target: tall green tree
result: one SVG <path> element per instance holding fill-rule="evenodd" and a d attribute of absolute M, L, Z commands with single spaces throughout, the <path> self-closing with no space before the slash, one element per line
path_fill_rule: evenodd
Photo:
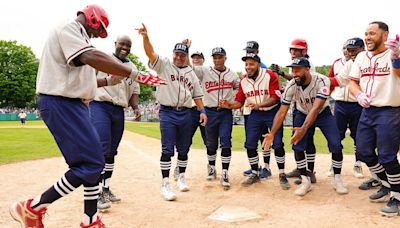
<path fill-rule="evenodd" d="M 325 65 L 321 65 L 323 66 L 317 66 L 316 69 L 317 72 L 326 76 L 328 76 L 331 66 Z"/>
<path fill-rule="evenodd" d="M 0 107 L 26 107 L 28 103 L 32 102 L 35 97 L 35 85 L 39 62 L 31 48 L 23 45 L 19 45 L 16 41 L 8 41 L 0 40 Z"/>
<path fill-rule="evenodd" d="M 151 87 L 147 85 L 140 84 L 140 90 L 139 101 L 142 102 L 150 101 L 154 100 L 154 98 L 153 94 L 154 88 Z M 138 69 L 140 71 L 148 71 L 142 62 L 141 63 L 137 56 L 131 53 L 127 56 Z"/>

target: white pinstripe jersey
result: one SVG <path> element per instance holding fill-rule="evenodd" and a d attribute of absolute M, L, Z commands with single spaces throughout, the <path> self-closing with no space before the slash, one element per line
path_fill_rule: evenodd
<path fill-rule="evenodd" d="M 87 51 L 96 49 L 91 45 L 89 37 L 84 28 L 81 24 L 75 21 L 60 23 L 56 28 L 51 31 L 45 45 L 40 62 L 36 84 L 36 92 L 43 94 L 67 97 L 72 98 L 78 98 L 90 100 L 94 98 L 97 86 L 97 82 L 95 74 L 95 69 L 87 65 L 79 66 L 75 66 L 72 60 L 81 54 Z"/>
<path fill-rule="evenodd" d="M 330 82 L 329 78 L 321 74 L 313 72 L 309 72 L 311 73 L 311 82 L 307 87 L 303 89 L 302 86 L 298 86 L 295 82 L 295 79 L 290 80 L 287 84 L 284 92 L 282 95 L 281 100 L 282 104 L 290 105 L 292 101 L 296 101 L 296 109 L 305 114 L 308 114 L 312 108 L 316 98 L 323 99 L 325 100 L 325 102 L 322 110 L 329 105 L 329 100 L 330 88 Z"/>
<path fill-rule="evenodd" d="M 355 60 L 349 76 L 350 79 L 359 81 L 361 91 L 367 94 L 371 99 L 371 106 L 382 107 L 386 106 L 399 107 L 400 105 L 400 77 L 393 72 L 391 60 L 391 52 L 389 49 L 374 56 L 369 52 L 365 51 L 358 54 Z"/>

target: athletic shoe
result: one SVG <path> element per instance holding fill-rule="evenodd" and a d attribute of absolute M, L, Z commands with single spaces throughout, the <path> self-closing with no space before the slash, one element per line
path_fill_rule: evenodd
<path fill-rule="evenodd" d="M 288 190 L 290 187 L 290 185 L 286 177 L 286 174 L 284 173 L 280 173 L 279 176 L 279 181 L 282 189 L 284 190 Z"/>
<path fill-rule="evenodd" d="M 111 207 L 111 205 L 106 196 L 103 190 L 99 195 L 99 197 L 97 201 L 97 209 L 101 210 L 105 210 Z"/>
<path fill-rule="evenodd" d="M 329 177 L 333 177 L 334 175 L 333 167 L 331 166 L 330 168 L 326 173 L 327 176 Z"/>
<path fill-rule="evenodd" d="M 43 228 L 44 226 L 42 222 L 43 215 L 44 215 L 46 211 L 46 207 L 38 211 L 32 210 L 31 205 L 32 199 L 30 199 L 26 201 L 17 202 L 11 205 L 9 209 L 10 214 L 13 218 L 13 219 L 21 224 L 21 227 L 28 227 Z"/>
<path fill-rule="evenodd" d="M 266 180 L 271 178 L 272 176 L 271 170 L 266 168 L 261 168 L 260 166 L 259 173 L 259 178 L 262 180 Z"/>
<path fill-rule="evenodd" d="M 395 216 L 400 215 L 400 201 L 394 197 L 391 197 L 388 202 L 380 211 L 381 214 L 387 216 Z"/>
<path fill-rule="evenodd" d="M 189 191 L 189 188 L 186 183 L 185 178 L 185 173 L 181 173 L 180 175 L 179 173 L 179 177 L 177 182 L 179 190 L 182 192 L 186 192 Z"/>
<path fill-rule="evenodd" d="M 303 196 L 307 194 L 310 190 L 311 192 L 311 182 L 309 178 L 310 177 L 302 176 L 302 182 L 299 186 L 295 191 L 294 194 L 299 196 Z"/>
<path fill-rule="evenodd" d="M 209 181 L 215 180 L 216 178 L 216 170 L 215 166 L 207 165 L 207 167 L 208 175 L 206 179 Z"/>
<path fill-rule="evenodd" d="M 385 202 L 387 199 L 389 195 L 390 191 L 390 189 L 382 185 L 380 189 L 375 193 L 369 196 L 370 201 L 373 202 Z"/>
<path fill-rule="evenodd" d="M 230 184 L 229 179 L 228 172 L 227 170 L 223 170 L 222 172 L 220 181 L 222 186 L 224 190 L 226 190 L 230 189 Z"/>
<path fill-rule="evenodd" d="M 252 169 L 247 169 L 249 170 L 245 170 L 243 173 L 244 176 L 248 176 L 252 173 Z"/>
<path fill-rule="evenodd" d="M 288 173 L 286 175 L 287 178 L 292 178 L 296 177 L 300 178 L 300 173 L 298 169 L 296 167 L 295 169 Z"/>
<path fill-rule="evenodd" d="M 381 181 L 380 181 L 376 179 L 372 178 L 362 183 L 359 187 L 360 190 L 368 190 L 372 188 L 374 188 L 382 185 Z"/>
<path fill-rule="evenodd" d="M 358 162 L 356 162 L 353 168 L 353 175 L 357 178 L 362 178 L 364 177 L 362 169 L 362 165 Z"/>
<path fill-rule="evenodd" d="M 103 192 L 106 199 L 108 201 L 112 203 L 119 203 L 121 200 L 122 199 L 118 197 L 114 194 L 113 193 L 110 189 L 104 189 L 103 187 Z"/>
<path fill-rule="evenodd" d="M 307 175 L 310 179 L 311 183 L 313 184 L 317 182 L 315 172 L 312 172 L 307 170 Z M 294 182 L 296 185 L 300 185 L 302 181 L 301 178 L 299 178 L 294 181 Z"/>
<path fill-rule="evenodd" d="M 168 178 L 164 178 L 162 182 L 161 193 L 163 197 L 166 201 L 172 201 L 176 199 L 176 195 L 171 190 Z"/>
<path fill-rule="evenodd" d="M 338 194 L 342 195 L 343 194 L 347 194 L 348 192 L 348 190 L 344 185 L 341 179 L 341 176 L 338 174 L 336 174 L 334 178 L 333 183 L 332 183 L 334 188 Z"/>
<path fill-rule="evenodd" d="M 242 182 L 242 185 L 247 187 L 248 186 L 249 186 L 255 183 L 260 181 L 259 176 L 257 174 L 253 173 L 251 174 L 250 174 L 246 180 Z"/>
<path fill-rule="evenodd" d="M 173 176 L 175 181 L 177 181 L 179 177 L 179 168 L 177 165 L 174 170 L 174 172 Z"/>
<path fill-rule="evenodd" d="M 97 220 L 94 222 L 90 224 L 85 226 L 82 222 L 80 225 L 80 227 L 83 228 L 106 228 L 106 227 L 102 222 L 100 218 L 101 217 L 97 217 Z"/>

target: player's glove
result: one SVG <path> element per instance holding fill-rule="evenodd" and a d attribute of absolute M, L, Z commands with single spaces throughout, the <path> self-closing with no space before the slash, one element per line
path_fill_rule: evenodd
<path fill-rule="evenodd" d="M 124 77 L 112 75 L 109 75 L 106 77 L 105 78 L 107 85 L 105 86 L 112 86 L 120 83 L 124 78 Z"/>
<path fill-rule="evenodd" d="M 271 64 L 271 67 L 270 67 L 272 71 L 281 76 L 284 76 L 285 74 L 282 70 L 279 65 L 275 64 Z"/>
<path fill-rule="evenodd" d="M 133 79 L 136 81 L 140 83 L 149 85 L 151 86 L 166 85 L 166 83 L 164 80 L 157 76 L 153 75 L 149 73 L 139 72 L 135 78 Z"/>
<path fill-rule="evenodd" d="M 361 92 L 359 92 L 356 97 L 357 97 L 357 100 L 361 107 L 362 106 L 363 108 L 367 108 L 371 106 L 370 105 L 371 100 L 365 93 Z"/>
<path fill-rule="evenodd" d="M 398 34 L 397 34 L 395 39 L 388 39 L 388 40 L 385 45 L 388 49 L 392 50 L 392 54 L 391 58 L 394 59 L 399 59 L 400 57 L 400 38 Z"/>

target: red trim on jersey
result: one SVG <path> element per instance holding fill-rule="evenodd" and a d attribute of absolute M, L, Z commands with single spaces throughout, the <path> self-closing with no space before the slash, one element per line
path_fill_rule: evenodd
<path fill-rule="evenodd" d="M 267 70 L 267 72 L 270 76 L 269 86 L 269 90 L 270 98 L 271 98 L 275 99 L 279 101 L 280 99 L 276 93 L 275 91 L 278 90 L 280 90 L 279 80 L 277 74 L 271 71 L 272 70 Z"/>
<path fill-rule="evenodd" d="M 328 77 L 334 77 L 335 76 L 334 71 L 334 67 L 335 63 L 342 60 L 342 58 L 339 58 L 335 60 L 332 65 L 330 71 L 328 75 Z"/>
<path fill-rule="evenodd" d="M 235 101 L 239 102 L 243 105 L 245 102 L 246 98 L 242 88 L 241 81 L 245 79 L 246 77 L 244 74 L 240 81 L 239 85 L 238 90 L 235 96 Z"/>
<path fill-rule="evenodd" d="M 334 77 L 329 77 L 331 83 L 330 86 L 330 91 L 332 94 L 332 90 L 333 91 L 335 87 L 339 86 L 339 84 L 336 78 Z"/>
<path fill-rule="evenodd" d="M 390 73 L 378 74 L 370 73 L 366 73 L 368 74 L 361 74 L 361 77 L 366 77 L 373 76 L 371 77 L 380 76 L 386 76 L 390 75 Z"/>
<path fill-rule="evenodd" d="M 232 89 L 232 86 L 230 85 L 226 85 L 224 86 L 218 87 L 214 87 L 206 90 L 208 94 L 209 93 L 212 91 L 219 90 L 228 89 Z"/>

